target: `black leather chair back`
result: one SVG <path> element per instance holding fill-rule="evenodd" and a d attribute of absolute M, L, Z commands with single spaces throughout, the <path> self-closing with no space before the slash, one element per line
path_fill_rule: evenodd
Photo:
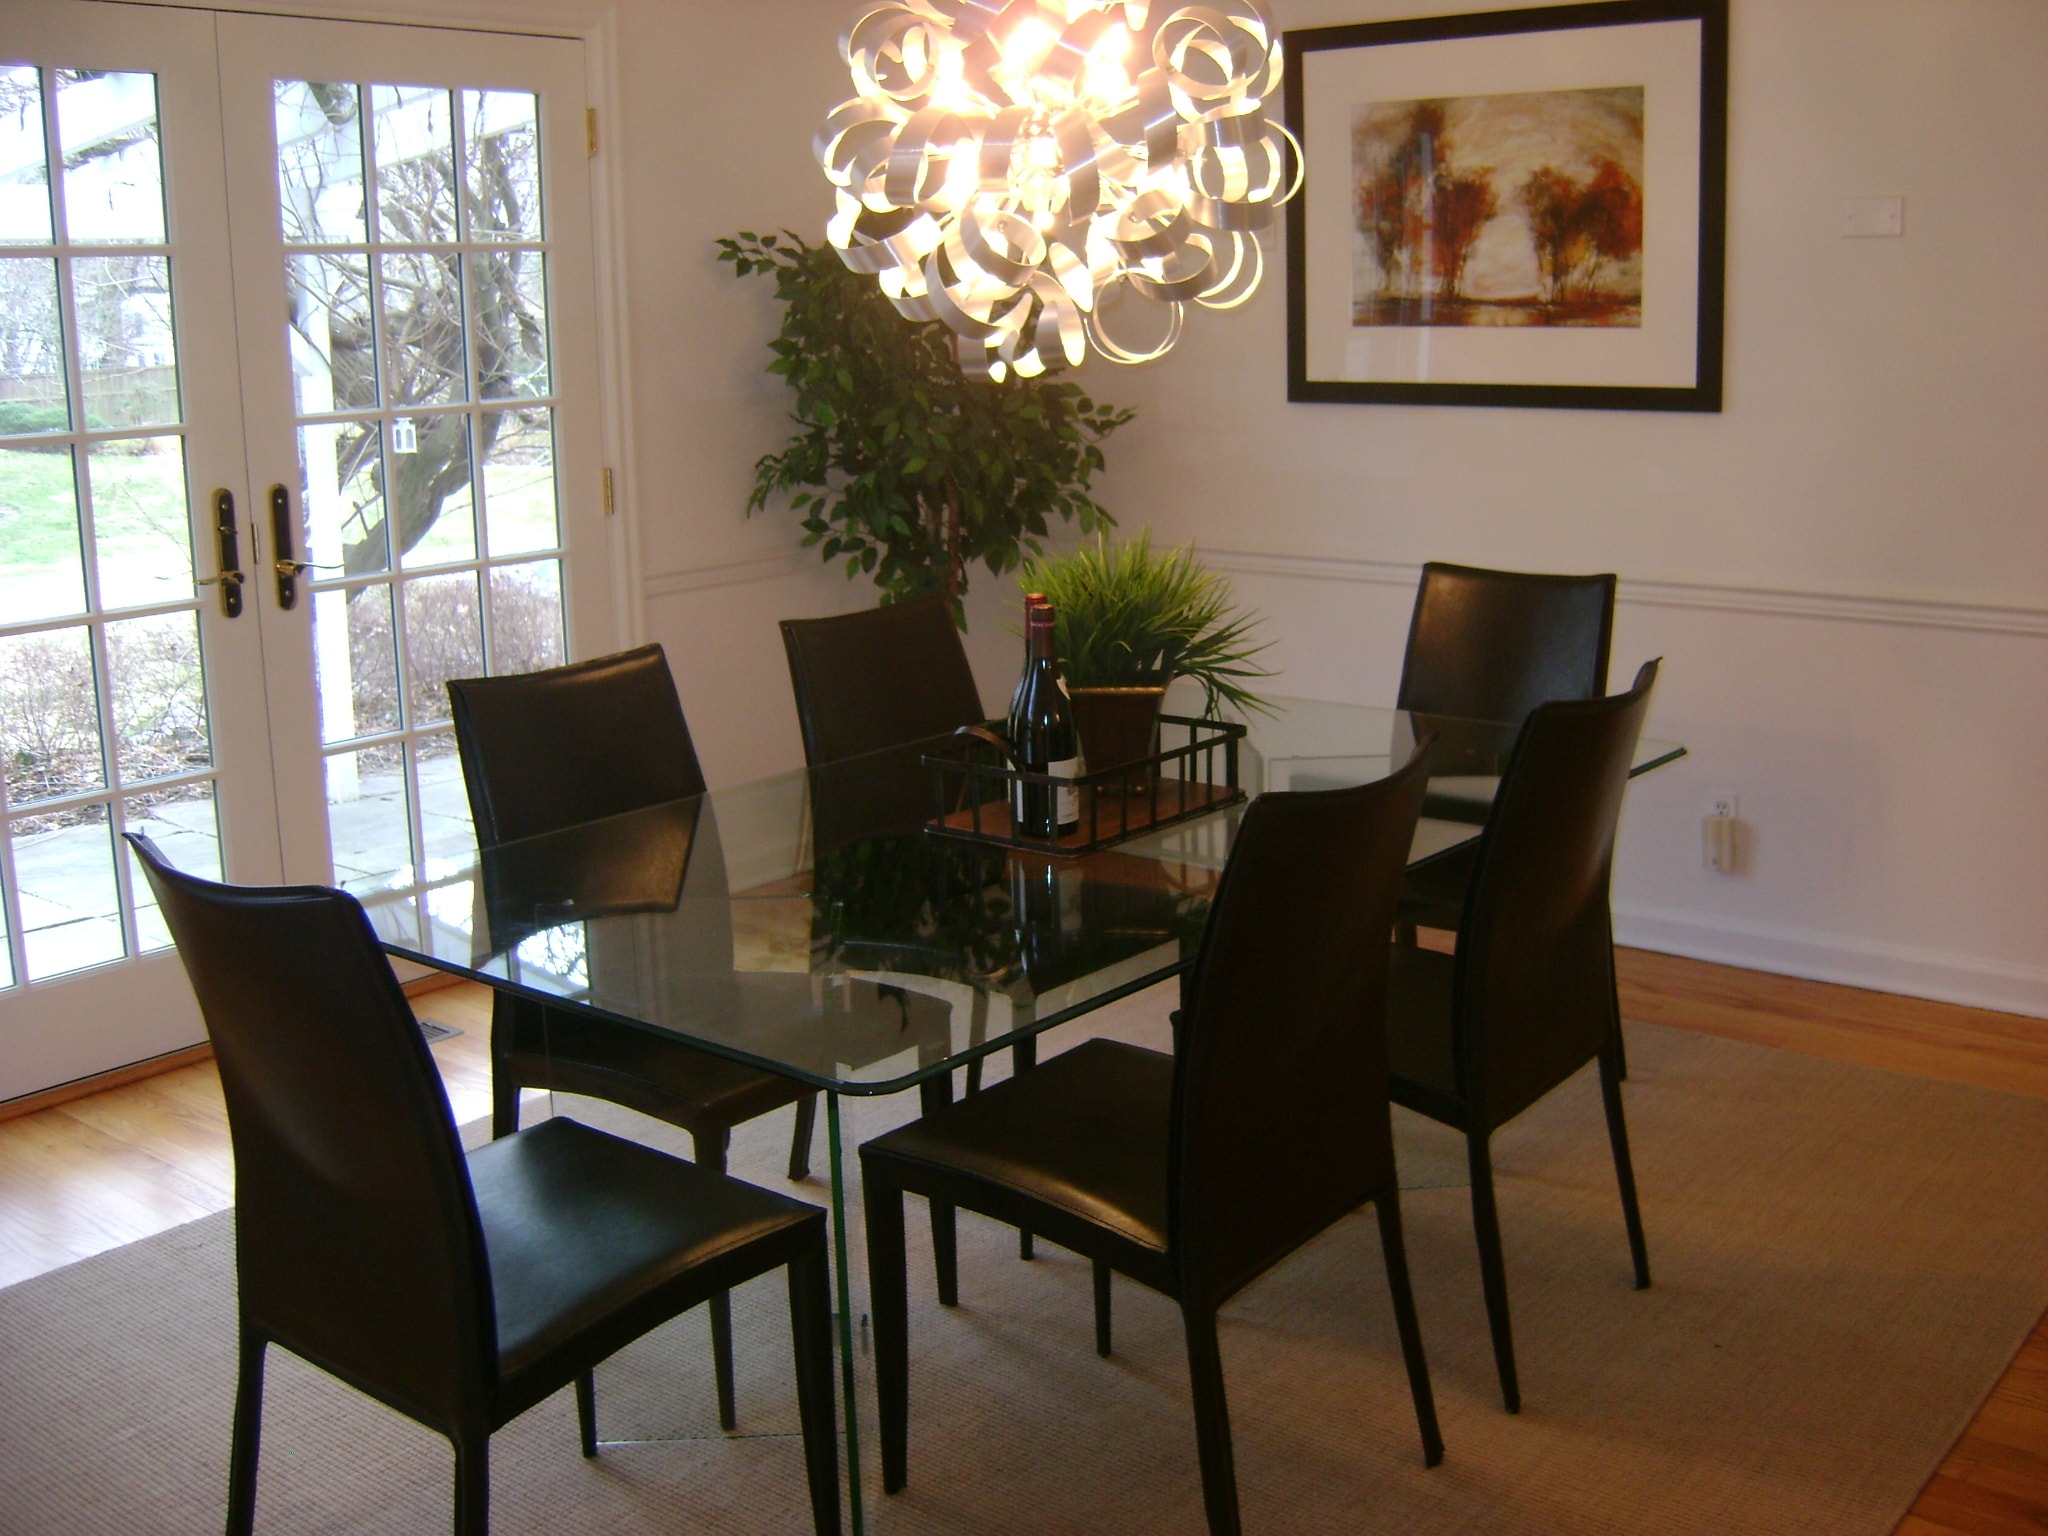
<path fill-rule="evenodd" d="M 986 719 L 959 635 L 943 597 L 929 597 L 821 619 L 780 622 L 811 781 L 814 845 L 820 855 L 860 839 L 917 832 L 932 809 L 932 786 L 916 743 Z"/>
<path fill-rule="evenodd" d="M 1413 613 L 1397 703 L 1402 710 L 1472 719 L 1519 723 L 1539 704 L 1550 700 L 1596 698 L 1605 693 L 1616 586 L 1613 574 L 1578 576 L 1495 571 L 1432 562 L 1424 566 Z"/>
<path fill-rule="evenodd" d="M 705 783 L 662 647 L 652 644 L 622 653 L 534 673 L 448 681 L 453 721 L 478 842 L 490 846 L 705 792 Z"/>
<path fill-rule="evenodd" d="M 832 617 L 780 622 L 807 761 L 813 767 L 942 733 L 984 720 L 978 690 L 945 599 L 933 596 Z"/>
<path fill-rule="evenodd" d="M 1609 887 L 1613 847 L 1630 765 L 1648 709 L 1659 663 L 1645 663 L 1629 692 L 1604 699 L 1549 703 L 1533 711 L 1520 733 L 1481 841 L 1456 957 L 1454 1038 L 1461 1092 L 1490 1126 L 1499 1126 L 1597 1055 L 1615 1019 Z"/>
<path fill-rule="evenodd" d="M 446 1423 L 496 1379 L 496 1329 L 481 1229 L 455 1124 L 421 1033 L 359 905 L 345 893 L 318 887 L 237 889 L 175 871 L 147 839 L 130 834 L 198 998 L 218 1063 L 235 1155 L 237 1253 L 242 1314 L 266 1334 L 316 1363 L 418 1416 Z"/>
<path fill-rule="evenodd" d="M 1190 989 L 1179 1046 L 1171 1166 L 1170 1240 L 1186 1300 L 1219 1301 L 1392 1181 L 1395 1171 L 1388 1106 L 1384 1012 L 1391 924 L 1426 781 L 1427 742 L 1402 771 L 1376 783 L 1338 791 L 1263 794 L 1249 806 L 1211 909 Z"/>

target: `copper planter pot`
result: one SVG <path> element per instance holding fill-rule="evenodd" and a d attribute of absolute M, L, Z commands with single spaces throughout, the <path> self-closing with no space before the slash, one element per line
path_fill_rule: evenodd
<path fill-rule="evenodd" d="M 1072 687 L 1069 694 L 1086 769 L 1091 776 L 1126 763 L 1140 763 L 1156 754 L 1159 719 L 1166 688 L 1162 686 Z M 1143 793 L 1150 789 L 1152 768 L 1147 764 L 1099 787 L 1113 792 L 1119 785 L 1128 793 Z"/>

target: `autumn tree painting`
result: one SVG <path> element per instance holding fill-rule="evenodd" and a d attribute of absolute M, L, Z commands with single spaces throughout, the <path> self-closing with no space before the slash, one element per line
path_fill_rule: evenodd
<path fill-rule="evenodd" d="M 1355 325 L 1640 326 L 1642 313 L 1643 177 L 1643 89 L 1629 87 L 1363 104 L 1353 116 L 1353 165 L 1356 202 L 1353 304 Z"/>

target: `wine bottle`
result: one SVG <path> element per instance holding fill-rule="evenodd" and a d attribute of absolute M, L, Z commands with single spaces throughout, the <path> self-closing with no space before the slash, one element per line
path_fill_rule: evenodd
<path fill-rule="evenodd" d="M 1054 609 L 1043 600 L 1026 606 L 1027 662 L 1012 702 L 1007 731 L 1019 766 L 1032 773 L 1072 780 L 1079 774 L 1078 739 L 1069 703 L 1058 676 Z M 1014 788 L 1012 810 L 1017 830 L 1025 836 L 1047 839 L 1072 831 L 1079 826 L 1079 793 L 1071 784 L 1058 787 L 1021 783 Z"/>
<path fill-rule="evenodd" d="M 1023 665 L 1011 699 L 1008 719 L 1013 733 L 1023 700 L 1026 688 L 1032 674 L 1031 661 L 1030 617 L 1036 608 L 1048 602 L 1043 593 L 1027 592 L 1024 596 L 1025 639 Z"/>

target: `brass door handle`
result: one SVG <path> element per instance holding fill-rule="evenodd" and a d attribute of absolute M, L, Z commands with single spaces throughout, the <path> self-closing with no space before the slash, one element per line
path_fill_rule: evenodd
<path fill-rule="evenodd" d="M 239 617 L 243 610 L 242 586 L 245 578 L 239 566 L 239 545 L 233 493 L 221 487 L 215 491 L 213 499 L 218 563 L 218 575 L 199 580 L 199 586 L 216 585 L 220 586 L 222 611 L 228 619 Z"/>
<path fill-rule="evenodd" d="M 289 610 L 295 607 L 297 599 L 297 577 L 310 567 L 293 558 L 293 516 L 289 493 L 284 483 L 276 483 L 270 488 L 269 497 L 274 544 L 278 557 L 273 565 L 278 604 L 281 609 Z"/>

